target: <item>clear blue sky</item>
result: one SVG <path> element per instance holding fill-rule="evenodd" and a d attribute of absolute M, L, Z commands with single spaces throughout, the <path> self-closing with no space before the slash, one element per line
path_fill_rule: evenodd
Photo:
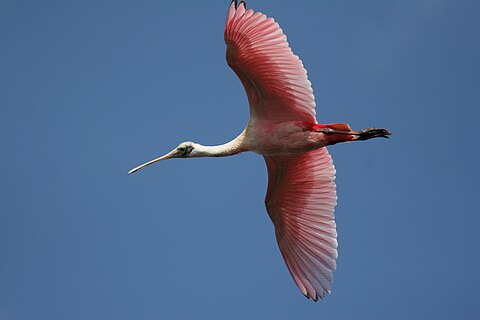
<path fill-rule="evenodd" d="M 232 138 L 242 130 L 248 118 L 247 100 L 240 82 L 226 64 L 223 28 L 229 1 L 46 1 L 4 0 L 0 2 L 0 320 L 117 319 L 478 319 L 480 315 L 480 234 L 478 121 L 480 117 L 480 2 L 475 0 L 298 1 L 250 1 L 246 4 L 275 18 L 287 33 L 292 48 L 303 59 L 316 93 L 319 122 L 348 122 L 357 129 L 373 126 L 390 128 L 395 134 L 391 139 L 339 145 L 330 148 L 337 168 L 339 255 L 333 293 L 317 304 L 305 299 L 296 288 L 281 258 L 263 202 L 266 186 L 266 170 L 262 158 L 251 153 L 223 159 L 171 160 L 127 177 L 127 170 L 175 147 L 180 141 L 191 140 L 206 144 L 220 144 Z"/>

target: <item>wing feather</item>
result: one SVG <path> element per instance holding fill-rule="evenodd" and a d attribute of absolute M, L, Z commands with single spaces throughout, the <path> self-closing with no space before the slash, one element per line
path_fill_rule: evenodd
<path fill-rule="evenodd" d="M 307 77 L 307 73 L 299 57 L 294 55 L 287 42 L 287 38 L 278 24 L 273 18 L 269 18 L 263 14 L 250 9 L 246 10 L 244 2 L 237 6 L 234 0 L 228 12 L 224 35 L 227 46 L 227 62 L 240 79 L 246 91 L 249 101 L 251 118 L 260 117 L 265 120 L 282 121 L 305 121 L 311 123 L 316 123 L 315 114 L 315 100 L 310 82 Z"/>
<path fill-rule="evenodd" d="M 337 248 L 337 238 L 336 225 L 334 219 L 334 209 L 336 202 L 335 170 L 332 159 L 325 147 L 297 156 L 283 156 L 265 157 L 269 175 L 269 180 L 265 202 L 267 210 L 274 225 L 277 239 L 281 253 L 296 284 L 304 295 L 315 300 L 323 298 L 326 293 L 330 293 L 333 273 L 336 268 Z"/>

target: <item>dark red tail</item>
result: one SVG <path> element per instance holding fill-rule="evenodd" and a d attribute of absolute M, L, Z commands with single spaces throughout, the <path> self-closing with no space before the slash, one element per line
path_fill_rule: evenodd
<path fill-rule="evenodd" d="M 337 123 L 333 124 L 316 124 L 313 126 L 313 130 L 317 130 L 320 131 L 325 128 L 334 130 L 339 131 L 343 131 L 348 132 L 352 131 L 351 127 L 346 123 Z"/>

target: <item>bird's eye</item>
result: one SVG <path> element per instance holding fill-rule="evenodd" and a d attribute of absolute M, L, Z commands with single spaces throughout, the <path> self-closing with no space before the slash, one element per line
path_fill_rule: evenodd
<path fill-rule="evenodd" d="M 176 152 L 180 154 L 180 156 L 186 156 L 190 154 L 193 149 L 193 147 L 189 145 L 181 145 L 183 146 L 178 146 L 176 150 L 178 151 Z"/>

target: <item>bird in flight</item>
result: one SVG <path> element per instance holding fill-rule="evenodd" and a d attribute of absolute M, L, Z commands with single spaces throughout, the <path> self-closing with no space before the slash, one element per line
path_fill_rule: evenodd
<path fill-rule="evenodd" d="M 133 173 L 151 164 L 172 158 L 221 157 L 252 151 L 264 157 L 268 171 L 268 184 L 265 201 L 266 209 L 273 223 L 278 244 L 290 274 L 303 295 L 316 301 L 330 292 L 337 258 L 337 235 L 334 217 L 334 208 L 337 202 L 334 165 L 326 147 L 342 142 L 359 141 L 380 137 L 387 138 L 391 134 L 387 129 L 370 128 L 354 132 L 347 123 L 317 124 L 313 91 L 302 62 L 292 51 L 281 28 L 274 20 L 261 13 L 246 8 L 246 2 L 233 0 L 228 11 L 224 33 L 227 48 L 226 55 L 228 64 L 238 76 L 247 94 L 250 107 L 250 117 L 245 129 L 233 141 L 217 146 L 206 146 L 192 142 L 183 142 L 167 154 L 132 169 L 128 174 Z"/>

